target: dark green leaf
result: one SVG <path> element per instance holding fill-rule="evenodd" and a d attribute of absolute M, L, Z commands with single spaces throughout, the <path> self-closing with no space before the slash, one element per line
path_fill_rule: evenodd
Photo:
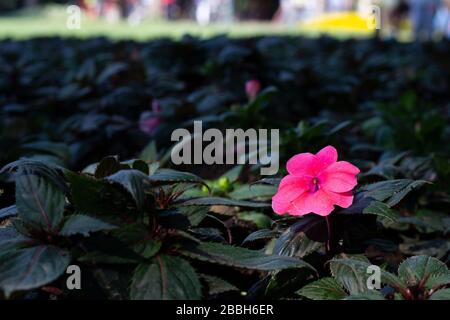
<path fill-rule="evenodd" d="M 267 255 L 261 252 L 233 246 L 216 243 L 203 243 L 181 249 L 181 253 L 186 256 L 204 261 L 241 268 L 267 271 L 276 270 L 280 270 L 288 268 L 307 268 L 314 270 L 312 266 L 302 260 L 294 258 L 275 255 Z"/>
<path fill-rule="evenodd" d="M 194 227 L 201 223 L 206 216 L 208 212 L 208 208 L 204 206 L 182 206 L 178 208 L 177 208 L 180 213 L 186 216 L 190 223 L 190 225 Z"/>
<path fill-rule="evenodd" d="M 259 240 L 264 240 L 271 239 L 279 235 L 279 232 L 274 230 L 266 229 L 260 229 L 262 230 L 258 230 L 252 233 L 245 238 L 242 243 L 243 245 L 249 242 L 251 242 Z"/>
<path fill-rule="evenodd" d="M 145 198 L 145 190 L 148 185 L 149 177 L 140 171 L 136 170 L 122 170 L 106 178 L 109 181 L 119 184 L 125 188 L 134 200 L 138 209 L 141 210 L 143 209 Z"/>
<path fill-rule="evenodd" d="M 297 292 L 300 295 L 308 298 L 314 300 L 340 300 L 346 298 L 347 294 L 339 283 L 334 279 L 330 277 L 327 277 L 313 282 L 305 286 Z"/>
<path fill-rule="evenodd" d="M 450 277 L 450 271 L 444 263 L 437 259 L 432 257 L 422 255 L 408 258 L 400 264 L 398 271 L 399 278 L 405 283 L 409 286 L 414 286 L 424 282 L 426 288 L 431 289 L 436 285 L 436 282 L 432 280 L 443 276 Z"/>
<path fill-rule="evenodd" d="M 26 248 L 14 251 L 10 251 L 0 255 L 0 287 L 4 292 L 7 298 L 13 291 L 30 290 L 45 285 L 57 279 L 60 275 L 64 273 L 70 261 L 70 258 L 67 252 L 59 248 L 52 246 L 35 246 L 37 247 Z"/>
<path fill-rule="evenodd" d="M 61 235 L 66 236 L 71 236 L 76 234 L 80 234 L 84 236 L 89 236 L 89 233 L 101 231 L 105 231 L 110 230 L 117 228 L 116 226 L 110 224 L 89 216 L 80 214 L 71 215 L 65 222 L 60 232 Z"/>
<path fill-rule="evenodd" d="M 239 200 L 261 199 L 267 199 L 272 197 L 277 191 L 277 187 L 268 185 L 242 185 L 229 194 L 231 198 Z"/>
<path fill-rule="evenodd" d="M 121 169 L 121 165 L 116 156 L 110 156 L 103 158 L 97 165 L 95 171 L 95 177 L 98 178 L 103 178 L 111 175 L 115 173 Z"/>
<path fill-rule="evenodd" d="M 429 299 L 432 300 L 450 300 L 450 288 L 446 288 L 448 289 L 442 289 L 437 291 L 433 293 Z"/>
<path fill-rule="evenodd" d="M 203 198 L 197 198 L 185 201 L 180 205 L 187 206 L 193 206 L 191 205 L 199 206 L 203 206 L 220 205 L 229 206 L 250 207 L 261 208 L 270 206 L 269 204 L 265 203 L 247 201 L 239 200 L 234 200 L 225 198 L 215 197 L 205 197 Z"/>
<path fill-rule="evenodd" d="M 349 290 L 351 294 L 363 292 L 367 291 L 367 287 L 366 282 L 369 275 L 367 272 L 368 267 L 372 265 L 364 256 L 351 256 L 344 258 L 333 258 L 330 262 L 330 268 L 333 275 L 336 275 L 336 279 L 345 286 Z M 393 274 L 392 274 L 381 269 L 381 282 L 397 288 L 405 288 L 403 281 Z"/>
<path fill-rule="evenodd" d="M 364 186 L 361 190 L 365 190 L 365 197 L 369 197 L 379 201 L 384 201 L 390 207 L 392 207 L 399 203 L 408 193 L 415 189 L 420 187 L 430 182 L 420 180 L 401 179 L 397 180 L 389 180 L 375 183 Z"/>
<path fill-rule="evenodd" d="M 158 255 L 152 259 L 152 262 L 148 264 L 144 263 L 140 264 L 135 270 L 130 290 L 130 298 L 134 300 L 195 300 L 201 298 L 201 285 L 197 274 L 190 264 L 186 261 L 178 257 L 173 257 L 165 255 Z"/>
<path fill-rule="evenodd" d="M 385 300 L 385 298 L 381 293 L 380 291 L 372 290 L 366 292 L 352 295 L 351 295 L 344 299 L 347 300 Z"/>
<path fill-rule="evenodd" d="M 152 185 L 159 185 L 179 183 L 195 183 L 202 184 L 206 185 L 204 181 L 199 177 L 191 173 L 172 170 L 170 169 L 161 169 L 149 177 L 149 179 Z"/>
<path fill-rule="evenodd" d="M 16 203 L 20 218 L 29 223 L 42 228 L 50 232 L 57 229 L 63 218 L 65 202 L 65 196 L 63 192 L 52 183 L 48 181 L 44 178 L 33 174 L 21 174 L 16 179 Z"/>
<path fill-rule="evenodd" d="M 201 278 L 205 280 L 207 284 L 208 288 L 208 291 L 210 295 L 214 295 L 223 293 L 231 291 L 235 291 L 239 290 L 238 288 L 226 281 L 218 277 L 213 276 L 204 274 L 200 274 Z"/>
<path fill-rule="evenodd" d="M 4 219 L 12 217 L 17 215 L 18 211 L 16 205 L 12 205 L 12 206 L 7 207 L 0 210 L 0 221 Z"/>
<path fill-rule="evenodd" d="M 386 204 L 382 202 L 378 201 L 372 201 L 363 211 L 364 214 L 371 214 L 383 217 L 390 220 L 394 222 L 398 219 L 399 215 L 396 211 L 392 209 Z"/>

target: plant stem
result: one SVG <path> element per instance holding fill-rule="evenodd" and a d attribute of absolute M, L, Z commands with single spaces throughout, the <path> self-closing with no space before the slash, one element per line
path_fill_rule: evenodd
<path fill-rule="evenodd" d="M 327 216 L 325 217 L 327 226 L 328 237 L 326 245 L 326 252 L 329 253 L 331 252 L 331 241 L 332 237 L 331 228 L 331 222 L 329 216 Z"/>

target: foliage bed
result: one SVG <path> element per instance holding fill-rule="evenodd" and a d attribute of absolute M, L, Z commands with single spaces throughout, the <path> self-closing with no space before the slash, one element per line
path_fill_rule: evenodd
<path fill-rule="evenodd" d="M 85 40 L 50 38 L 0 42 L 0 176 L 0 291 L 3 298 L 114 299 L 213 299 L 221 298 L 320 299 L 450 299 L 449 245 L 450 209 L 449 114 L 450 42 L 403 44 L 375 39 L 338 41 L 330 38 L 311 39 L 282 37 L 268 37 L 231 40 L 223 36 L 205 40 L 186 37 L 178 41 L 161 39 L 146 43 L 127 41 L 113 42 L 100 38 Z M 290 217 L 273 214 L 270 204 L 288 159 L 299 152 L 314 152 L 331 143 L 340 151 L 340 156 L 361 168 L 353 206 L 335 210 L 330 216 L 332 230 L 329 249 L 324 245 L 328 238 L 325 220 L 319 216 Z M 177 128 L 191 128 L 193 120 L 202 120 L 206 128 L 280 128 L 280 174 L 274 177 L 259 177 L 259 166 L 173 166 L 170 162 L 171 132 Z M 66 267 L 71 264 L 79 265 L 83 272 L 82 290 L 66 290 Z M 373 264 L 381 266 L 381 290 L 368 290 L 366 268 Z M 245 82 L 257 78 L 262 88 L 255 100 L 246 97 Z M 153 130 L 142 129 L 143 119 L 158 119 Z"/>

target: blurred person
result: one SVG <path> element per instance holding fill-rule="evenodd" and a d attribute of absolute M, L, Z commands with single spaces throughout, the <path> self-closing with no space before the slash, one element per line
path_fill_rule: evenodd
<path fill-rule="evenodd" d="M 387 18 L 384 21 L 388 20 L 389 28 L 389 37 L 396 37 L 400 31 L 403 22 L 407 19 L 410 8 L 408 2 L 405 0 L 381 0 L 380 3 L 382 7 L 386 11 L 384 15 L 382 13 L 382 22 L 383 24 L 383 16 Z"/>
<path fill-rule="evenodd" d="M 176 19 L 178 10 L 178 6 L 177 5 L 176 0 L 161 0 L 162 8 L 163 6 L 163 11 L 167 20 L 172 20 Z"/>
<path fill-rule="evenodd" d="M 416 40 L 429 40 L 433 33 L 433 22 L 435 14 L 439 5 L 439 0 L 410 0 L 411 18 L 413 25 L 413 32 Z"/>
<path fill-rule="evenodd" d="M 99 14 L 99 1 L 95 0 L 79 0 L 78 3 L 79 7 L 85 12 L 88 17 L 93 18 L 97 18 Z"/>
<path fill-rule="evenodd" d="M 293 23 L 298 21 L 302 19 L 306 10 L 307 4 L 312 2 L 311 1 L 305 0 L 280 0 L 279 8 L 275 14 L 274 19 L 286 23 Z"/>
<path fill-rule="evenodd" d="M 98 5 L 98 15 L 105 18 L 107 22 L 112 23 L 114 23 L 120 20 L 120 19 L 123 15 L 123 9 L 124 7 L 120 0 L 99 0 Z"/>
<path fill-rule="evenodd" d="M 207 0 L 197 0 L 196 3 L 196 10 L 195 14 L 196 16 L 196 20 L 199 25 L 207 25 L 210 23 L 211 19 L 211 6 L 209 1 Z"/>
<path fill-rule="evenodd" d="M 433 22 L 433 26 L 436 33 L 446 38 L 450 39 L 450 0 L 444 0 L 440 7 L 439 7 L 437 11 Z"/>
<path fill-rule="evenodd" d="M 233 0 L 197 0 L 196 5 L 195 14 L 197 22 L 201 25 L 207 25 L 212 21 L 229 22 L 233 21 L 234 15 L 234 11 Z"/>
<path fill-rule="evenodd" d="M 142 0 L 127 0 L 126 2 L 126 6 L 125 17 L 127 21 L 130 25 L 137 25 L 141 23 L 145 16 L 145 12 L 149 4 L 147 0 L 146 1 Z"/>
<path fill-rule="evenodd" d="M 328 0 L 327 5 L 327 11 L 335 12 L 336 11 L 349 11 L 353 9 L 353 1 L 351 0 Z"/>

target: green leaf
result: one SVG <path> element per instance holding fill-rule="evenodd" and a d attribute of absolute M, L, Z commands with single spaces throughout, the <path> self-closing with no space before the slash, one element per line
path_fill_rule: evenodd
<path fill-rule="evenodd" d="M 0 173 L 11 173 L 16 172 L 17 175 L 28 174 L 33 174 L 47 179 L 47 180 L 52 182 L 62 190 L 67 191 L 67 187 L 64 180 L 58 173 L 55 166 L 44 163 L 41 161 L 25 158 L 10 163 L 1 169 Z"/>
<path fill-rule="evenodd" d="M 274 253 L 281 255 L 303 257 L 317 250 L 321 247 L 321 242 L 326 242 L 326 227 L 322 217 L 315 215 L 308 215 L 299 219 L 286 230 L 281 235 L 276 241 L 273 250 Z M 311 240 L 312 236 L 316 241 Z"/>
<path fill-rule="evenodd" d="M 176 209 L 180 212 L 180 213 L 186 216 L 189 221 L 190 225 L 194 227 L 201 223 L 206 216 L 208 212 L 208 208 L 204 206 L 181 206 Z"/>
<path fill-rule="evenodd" d="M 238 180 L 239 177 L 244 167 L 243 165 L 238 165 L 234 167 L 221 176 L 221 178 L 225 178 L 231 183 L 233 183 Z"/>
<path fill-rule="evenodd" d="M 59 248 L 52 246 L 42 246 L 35 247 L 6 252 L 5 254 L 0 254 L 0 287 L 4 292 L 7 298 L 12 292 L 33 289 L 49 283 L 57 279 L 60 275 L 64 273 L 70 261 L 69 253 Z"/>
<path fill-rule="evenodd" d="M 362 187 L 362 190 L 366 191 L 365 193 L 365 197 L 370 197 L 376 200 L 381 201 L 385 201 L 388 206 L 392 207 L 399 203 L 408 193 L 415 189 L 420 187 L 430 182 L 421 180 L 399 179 L 397 180 L 391 180 L 383 181 L 367 185 Z"/>
<path fill-rule="evenodd" d="M 264 239 L 264 240 L 269 239 L 271 239 L 279 235 L 279 232 L 275 230 L 265 229 L 260 229 L 262 230 L 258 230 L 252 233 L 245 238 L 242 243 L 243 245 L 249 242 L 251 242 Z"/>
<path fill-rule="evenodd" d="M 169 169 L 159 169 L 157 172 L 150 176 L 149 175 L 149 180 L 152 185 L 158 185 L 156 186 L 168 184 L 183 183 L 193 183 L 202 184 L 206 185 L 203 179 L 191 173 L 178 171 Z"/>
<path fill-rule="evenodd" d="M 288 229 L 277 241 L 274 248 L 274 253 L 281 255 L 288 256 L 303 258 L 311 253 L 316 251 L 321 248 L 324 244 L 309 239 L 304 232 L 291 232 Z"/>
<path fill-rule="evenodd" d="M 158 255 L 152 259 L 152 262 L 148 264 L 142 263 L 135 269 L 130 291 L 130 298 L 134 300 L 196 300 L 201 298 L 201 285 L 197 274 L 190 264 L 185 260 L 181 258 L 164 255 Z"/>
<path fill-rule="evenodd" d="M 282 179 L 283 178 L 263 178 L 263 179 L 253 182 L 252 185 L 262 184 L 265 185 L 269 185 L 273 186 L 278 187 Z"/>
<path fill-rule="evenodd" d="M 435 258 L 427 256 L 421 255 L 419 256 L 414 256 L 407 259 L 401 263 L 398 270 L 398 274 L 401 280 L 406 283 L 408 287 L 415 286 L 424 283 L 426 288 L 429 289 L 433 288 L 437 282 L 433 280 L 443 276 L 450 277 L 450 272 L 446 265 L 446 264 Z"/>
<path fill-rule="evenodd" d="M 360 256 L 352 256 L 344 258 L 333 258 L 330 262 L 330 268 L 333 275 L 351 294 L 364 292 L 368 290 L 366 284 L 367 278 L 371 275 L 367 273 L 368 267 L 372 265 L 364 256 L 358 255 Z M 405 288 L 403 281 L 393 274 L 380 269 L 381 273 L 381 282 L 397 288 Z"/>
<path fill-rule="evenodd" d="M 34 154 L 49 154 L 53 155 L 62 160 L 67 160 L 70 156 L 70 152 L 69 148 L 66 144 L 62 143 L 57 143 L 49 141 L 36 141 L 21 145 L 21 148 Z"/>
<path fill-rule="evenodd" d="M 375 290 L 371 290 L 366 292 L 352 295 L 351 295 L 344 299 L 346 300 L 385 300 L 385 298 L 380 291 Z"/>
<path fill-rule="evenodd" d="M 4 219 L 12 217 L 17 215 L 18 212 L 16 204 L 11 206 L 7 207 L 0 210 L 0 221 Z"/>
<path fill-rule="evenodd" d="M 125 188 L 135 201 L 138 210 L 142 210 L 144 205 L 145 199 L 145 194 L 146 184 L 149 180 L 148 176 L 137 170 L 122 170 L 106 178 L 109 181 L 119 184 Z"/>
<path fill-rule="evenodd" d="M 63 217 L 65 202 L 65 194 L 53 184 L 44 178 L 33 174 L 21 174 L 16 179 L 16 203 L 20 218 L 33 225 L 40 227 L 49 232 L 55 230 L 62 221 Z"/>
<path fill-rule="evenodd" d="M 134 169 L 140 171 L 146 175 L 149 175 L 150 173 L 149 167 L 147 163 L 142 160 L 136 159 L 138 160 L 133 160 L 131 165 L 133 170 Z"/>
<path fill-rule="evenodd" d="M 230 199 L 218 197 L 204 197 L 202 198 L 198 198 L 187 200 L 180 204 L 183 206 L 190 206 L 194 205 L 199 206 L 203 206 L 220 205 L 229 206 L 250 207 L 261 208 L 270 206 L 269 204 L 265 203 L 247 201 Z"/>
<path fill-rule="evenodd" d="M 268 215 L 260 212 L 254 211 L 239 211 L 236 216 L 238 220 L 243 221 L 250 222 L 255 225 L 258 229 L 266 228 L 270 228 L 273 222 Z"/>
<path fill-rule="evenodd" d="M 366 270 L 361 270 L 364 268 L 358 268 L 359 265 L 347 263 L 347 264 L 338 263 L 342 260 L 360 261 L 361 262 L 368 266 L 371 265 L 369 261 L 365 256 L 361 255 L 354 255 L 349 259 L 331 260 L 330 265 L 331 272 L 334 278 L 351 294 L 356 294 L 365 292 L 368 290 L 367 285 L 367 279 L 369 275 Z"/>
<path fill-rule="evenodd" d="M 0 227 L 0 253 L 4 253 L 11 250 L 17 249 L 24 246 L 29 245 L 33 243 L 33 239 L 24 236 L 18 232 L 15 227 L 11 226 L 5 227 Z"/>
<path fill-rule="evenodd" d="M 437 238 L 436 239 L 408 242 L 401 243 L 398 247 L 400 252 L 410 256 L 419 255 L 423 255 L 432 256 L 436 258 L 441 259 L 447 255 L 450 250 L 450 240 Z"/>
<path fill-rule="evenodd" d="M 103 178 L 111 175 L 115 173 L 121 169 L 121 165 L 117 157 L 118 156 L 110 156 L 103 158 L 97 165 L 95 170 L 95 174 L 94 174 L 96 178 Z"/>
<path fill-rule="evenodd" d="M 207 284 L 208 288 L 208 291 L 210 295 L 214 295 L 223 293 L 231 291 L 238 291 L 239 289 L 235 286 L 224 280 L 218 277 L 213 276 L 204 274 L 200 274 L 201 278 L 205 280 Z"/>
<path fill-rule="evenodd" d="M 158 253 L 162 246 L 162 244 L 159 240 L 146 239 L 145 242 L 141 242 L 135 245 L 134 248 L 135 251 L 145 258 L 148 259 L 154 256 Z"/>
<path fill-rule="evenodd" d="M 373 201 L 363 210 L 363 214 L 371 214 L 383 217 L 390 220 L 394 222 L 398 219 L 399 215 L 396 211 L 392 209 L 386 204 L 382 202 L 378 201 Z"/>
<path fill-rule="evenodd" d="M 158 159 L 157 154 L 157 150 L 155 141 L 152 141 L 144 148 L 139 156 L 139 159 L 141 159 L 147 162 L 151 162 L 155 163 Z"/>
<path fill-rule="evenodd" d="M 437 291 L 433 293 L 429 299 L 430 300 L 450 300 L 450 288 L 445 288 L 447 289 L 442 289 Z"/>
<path fill-rule="evenodd" d="M 102 221 L 96 218 L 91 217 L 86 215 L 77 214 L 75 215 L 71 215 L 65 222 L 62 229 L 61 228 L 60 234 L 64 236 L 71 236 L 76 234 L 80 234 L 84 236 L 89 236 L 89 233 L 94 232 L 111 230 L 117 228 L 117 227 L 108 223 Z"/>
<path fill-rule="evenodd" d="M 117 75 L 121 72 L 127 69 L 128 65 L 122 62 L 114 62 L 116 63 L 111 63 L 106 66 L 98 76 L 96 80 L 96 84 L 101 84 L 106 81 L 113 76 Z"/>
<path fill-rule="evenodd" d="M 300 295 L 313 300 L 340 300 L 346 298 L 347 294 L 339 283 L 334 279 L 330 277 L 327 277 L 313 282 L 305 286 L 297 292 Z"/>
<path fill-rule="evenodd" d="M 182 248 L 180 251 L 183 255 L 203 261 L 208 261 L 214 263 L 247 269 L 260 270 L 264 271 L 279 270 L 290 268 L 308 268 L 315 271 L 315 269 L 310 265 L 302 260 L 294 258 L 275 255 L 267 255 L 261 252 L 233 246 L 216 243 L 209 243 L 205 242 L 189 247 Z"/>
<path fill-rule="evenodd" d="M 78 174 L 68 171 L 65 174 L 65 175 L 70 185 L 71 202 L 72 202 L 77 211 L 89 213 L 96 215 L 101 214 L 111 214 L 111 212 L 115 212 L 116 208 L 115 203 L 103 197 L 106 193 L 115 191 L 113 187 L 105 181 L 96 179 L 88 175 L 82 174 Z"/>
<path fill-rule="evenodd" d="M 231 198 L 239 200 L 260 199 L 265 199 L 270 198 L 277 192 L 277 187 L 268 185 L 242 185 L 229 194 Z"/>

